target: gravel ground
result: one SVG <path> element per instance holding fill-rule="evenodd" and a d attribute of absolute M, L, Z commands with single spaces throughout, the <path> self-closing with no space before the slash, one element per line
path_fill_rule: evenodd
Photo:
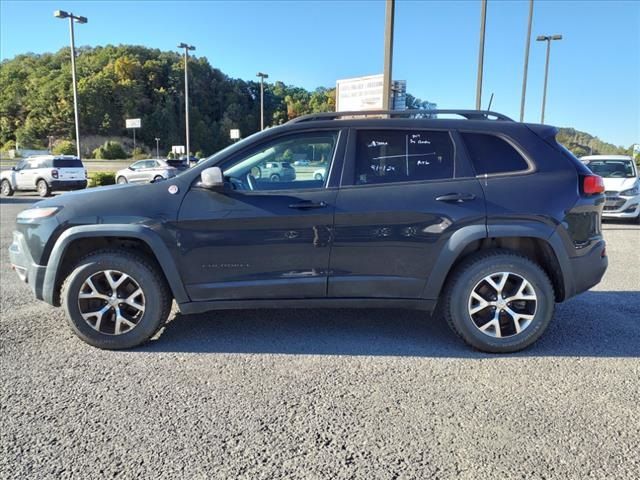
<path fill-rule="evenodd" d="M 469 350 L 437 320 L 431 321 L 419 312 L 392 310 L 241 311 L 174 317 L 160 337 L 144 347 L 128 352 L 106 352 L 84 345 L 66 326 L 62 311 L 33 300 L 31 293 L 8 268 L 8 249 L 15 214 L 34 200 L 24 195 L 1 200 L 0 253 L 0 478 L 227 478 L 266 479 L 281 478 L 348 479 L 637 478 L 640 471 L 640 278 L 640 227 L 622 223 L 605 224 L 610 266 L 603 282 L 592 290 L 558 306 L 556 316 L 543 339 L 525 352 L 497 357 Z"/>

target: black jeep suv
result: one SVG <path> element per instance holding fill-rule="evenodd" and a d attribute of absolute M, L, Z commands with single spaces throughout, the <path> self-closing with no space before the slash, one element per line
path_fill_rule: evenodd
<path fill-rule="evenodd" d="M 151 338 L 168 319 L 173 298 L 183 314 L 217 309 L 319 307 L 404 307 L 439 313 L 466 343 L 487 352 L 512 352 L 526 347 L 540 337 L 553 316 L 554 305 L 599 283 L 608 265 L 600 221 L 604 201 L 602 181 L 555 141 L 555 127 L 518 123 L 492 111 L 439 111 L 463 118 L 423 119 L 421 111 L 317 114 L 299 118 L 242 140 L 165 182 L 137 185 L 116 185 L 71 193 L 41 202 L 19 214 L 10 253 L 13 267 L 40 300 L 64 308 L 74 333 L 93 346 L 109 349 L 131 348 Z M 308 168 L 289 181 L 255 177 L 256 168 L 267 162 L 281 162 L 294 155 L 314 156 L 328 159 L 325 178 L 317 180 Z"/>

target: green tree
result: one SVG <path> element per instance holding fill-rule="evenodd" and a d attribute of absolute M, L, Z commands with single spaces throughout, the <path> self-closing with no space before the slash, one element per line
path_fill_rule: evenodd
<path fill-rule="evenodd" d="M 52 153 L 56 155 L 75 155 L 77 152 L 76 148 L 75 143 L 69 140 L 63 140 L 55 143 L 52 149 Z"/>

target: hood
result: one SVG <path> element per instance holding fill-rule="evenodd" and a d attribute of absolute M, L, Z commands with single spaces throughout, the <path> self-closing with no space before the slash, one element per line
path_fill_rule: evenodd
<path fill-rule="evenodd" d="M 629 189 L 633 187 L 637 182 L 638 178 L 634 177 L 632 178 L 603 178 L 605 189 L 605 191 L 621 191 Z"/>

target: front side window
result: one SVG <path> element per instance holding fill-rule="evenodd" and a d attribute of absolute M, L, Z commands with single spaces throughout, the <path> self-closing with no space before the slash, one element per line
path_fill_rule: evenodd
<path fill-rule="evenodd" d="M 412 130 L 363 130 L 358 132 L 356 149 L 355 176 L 355 184 L 375 184 L 414 181 L 424 181 L 454 178 L 454 148 L 452 140 L 448 132 L 442 131 Z"/>
<path fill-rule="evenodd" d="M 321 131 L 291 135 L 274 140 L 259 147 L 248 154 L 223 165 L 224 176 L 238 189 L 253 190 L 267 190 L 319 188 L 325 184 L 330 163 L 333 157 L 338 138 L 338 131 Z"/>
<path fill-rule="evenodd" d="M 146 162 L 144 161 L 139 161 L 129 166 L 133 170 L 137 170 L 145 167 Z"/>
<path fill-rule="evenodd" d="M 528 169 L 529 165 L 520 153 L 511 145 L 503 139 L 495 135 L 474 133 L 461 133 L 465 143 L 475 170 L 477 175 L 494 174 L 524 171 Z"/>

